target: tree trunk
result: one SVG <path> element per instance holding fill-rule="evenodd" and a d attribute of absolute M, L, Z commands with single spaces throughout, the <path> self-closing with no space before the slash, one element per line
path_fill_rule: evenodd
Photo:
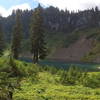
<path fill-rule="evenodd" d="M 33 62 L 35 65 L 38 61 L 38 52 L 36 52 L 38 51 L 34 52 L 33 58 Z"/>

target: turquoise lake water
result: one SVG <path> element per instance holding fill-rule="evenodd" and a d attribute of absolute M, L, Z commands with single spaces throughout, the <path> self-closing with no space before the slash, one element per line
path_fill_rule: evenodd
<path fill-rule="evenodd" d="M 38 65 L 39 64 L 43 66 L 53 66 L 54 67 L 67 69 L 68 68 L 72 65 L 74 65 L 82 68 L 87 69 L 91 71 L 95 71 L 93 70 L 98 71 L 100 71 L 100 64 L 92 63 L 83 63 L 69 62 L 71 63 L 66 62 L 52 61 L 47 60 L 43 61 L 39 61 Z M 32 60 L 30 59 L 24 58 L 19 59 L 26 62 L 32 63 Z"/>

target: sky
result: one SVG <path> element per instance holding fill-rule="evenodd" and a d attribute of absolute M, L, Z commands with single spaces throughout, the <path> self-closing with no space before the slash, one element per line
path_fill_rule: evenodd
<path fill-rule="evenodd" d="M 11 15 L 12 11 L 18 9 L 26 10 L 26 9 L 30 10 L 31 9 L 35 9 L 33 8 L 37 7 L 38 3 L 39 3 L 44 7 L 52 6 L 57 7 L 60 9 L 64 9 L 63 10 L 67 9 L 71 11 L 72 10 L 76 11 L 78 10 L 82 10 L 90 8 L 97 6 L 100 7 L 100 0 L 0 0 L 0 13 L 3 17 L 7 17 L 7 16 Z"/>

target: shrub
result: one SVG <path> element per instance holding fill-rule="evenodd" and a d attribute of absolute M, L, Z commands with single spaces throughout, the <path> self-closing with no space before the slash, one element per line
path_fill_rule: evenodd
<path fill-rule="evenodd" d="M 100 74 L 95 75 L 95 74 L 91 75 L 87 75 L 85 76 L 87 77 L 83 78 L 82 85 L 86 87 L 96 88 L 100 88 Z"/>
<path fill-rule="evenodd" d="M 1 96 L 0 94 L 0 98 L 3 98 L 0 100 L 8 100 L 6 99 L 2 99 L 5 98 L 9 98 L 7 99 L 12 100 L 13 96 L 13 94 L 14 90 L 19 88 L 20 86 L 19 81 L 21 81 L 17 78 L 11 77 L 10 73 L 2 72 L 0 74 L 0 91 L 2 94 Z"/>
<path fill-rule="evenodd" d="M 60 80 L 62 84 L 66 84 L 73 85 L 77 84 L 77 81 L 80 81 L 80 79 L 82 75 L 82 70 L 76 66 L 72 65 L 68 70 L 69 71 L 64 71 L 62 75 L 61 74 L 61 79 Z"/>

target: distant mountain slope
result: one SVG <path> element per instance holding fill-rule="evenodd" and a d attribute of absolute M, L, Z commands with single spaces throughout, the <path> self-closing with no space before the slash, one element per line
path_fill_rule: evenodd
<path fill-rule="evenodd" d="M 100 42 L 99 38 L 100 36 L 100 32 L 99 28 L 95 28 L 93 29 L 89 29 L 77 31 L 73 32 L 69 37 L 69 38 L 67 37 L 65 42 L 64 43 L 64 47 L 62 48 L 57 48 L 50 58 L 49 59 L 64 61 L 73 62 L 96 62 L 100 63 Z M 77 38 L 76 38 L 73 36 L 77 36 Z M 67 43 L 67 47 L 66 45 Z"/>
<path fill-rule="evenodd" d="M 58 48 L 54 54 L 52 59 L 57 59 L 55 60 L 59 59 L 57 60 L 71 61 L 77 61 L 77 62 L 81 60 L 81 58 L 85 55 L 91 50 L 92 46 L 92 42 L 91 41 L 93 40 L 87 40 L 84 38 L 79 39 L 77 42 L 76 42 L 72 44 L 67 48 Z"/>
<path fill-rule="evenodd" d="M 90 9 L 89 9 L 82 11 L 75 12 L 71 12 L 67 10 L 59 10 L 59 9 L 52 6 L 51 6 L 47 8 L 43 8 L 44 26 L 45 30 L 45 34 L 48 51 L 48 57 L 46 58 L 53 59 L 58 59 L 72 61 L 77 61 L 94 62 L 92 61 L 100 62 L 100 29 L 99 31 L 100 25 L 100 11 L 97 7 Z M 27 11 L 21 11 L 21 16 L 23 28 L 23 40 L 22 51 L 25 55 L 26 53 L 24 52 L 28 52 L 27 56 L 28 55 L 29 55 L 30 42 L 29 41 L 30 31 L 30 27 L 31 17 L 34 10 L 29 10 L 31 11 L 25 10 Z M 5 36 L 7 43 L 10 43 L 12 35 L 12 30 L 15 23 L 15 21 L 16 11 L 13 11 L 12 15 L 11 15 L 6 18 L 4 18 L 0 16 L 0 22 L 2 22 L 4 30 Z"/>

